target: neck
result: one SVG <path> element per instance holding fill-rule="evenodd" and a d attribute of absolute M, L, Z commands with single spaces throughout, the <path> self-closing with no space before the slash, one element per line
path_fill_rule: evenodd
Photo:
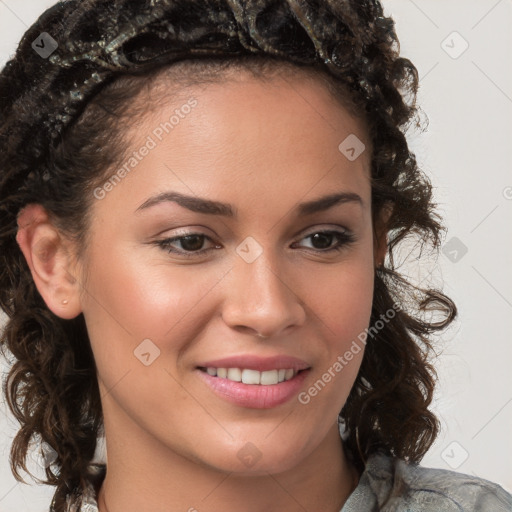
<path fill-rule="evenodd" d="M 139 430 L 132 424 L 124 431 L 115 430 L 115 435 L 110 435 L 112 431 L 106 415 L 105 420 L 105 430 L 108 453 L 107 473 L 98 497 L 99 512 L 133 512 L 143 510 L 162 512 L 171 510 L 225 512 L 229 503 L 228 510 L 243 510 L 247 512 L 275 512 L 285 510 L 289 512 L 339 512 L 346 500 L 357 484 L 358 475 L 346 458 L 336 422 L 332 426 L 320 445 L 291 469 L 280 473 L 251 476 L 223 472 L 184 457 L 165 447 Z"/>

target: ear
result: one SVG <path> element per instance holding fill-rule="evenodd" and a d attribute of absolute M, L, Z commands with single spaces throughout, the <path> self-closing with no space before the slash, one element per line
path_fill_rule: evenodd
<path fill-rule="evenodd" d="M 35 284 L 39 292 L 49 309 L 56 315 L 65 319 L 72 319 L 81 313 L 79 281 L 72 259 L 71 244 L 51 222 L 45 209 L 40 204 L 28 204 L 19 214 L 17 219 L 18 227 L 16 239 L 30 269 Z"/>
<path fill-rule="evenodd" d="M 389 229 L 389 220 L 393 211 L 392 203 L 386 202 L 382 207 L 374 222 L 374 261 L 376 267 L 380 267 L 383 265 L 388 248 L 388 239 L 387 237 Z"/>

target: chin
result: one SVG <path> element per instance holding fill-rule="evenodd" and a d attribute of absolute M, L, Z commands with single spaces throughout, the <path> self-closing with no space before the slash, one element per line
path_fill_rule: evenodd
<path fill-rule="evenodd" d="M 275 442 L 263 442 L 258 444 L 246 441 L 230 446 L 226 446 L 224 450 L 217 444 L 213 442 L 217 447 L 215 451 L 209 453 L 208 459 L 201 454 L 196 454 L 197 460 L 211 469 L 227 473 L 232 473 L 241 476 L 261 476 L 286 472 L 298 465 L 306 455 L 302 443 L 284 444 L 278 440 Z"/>

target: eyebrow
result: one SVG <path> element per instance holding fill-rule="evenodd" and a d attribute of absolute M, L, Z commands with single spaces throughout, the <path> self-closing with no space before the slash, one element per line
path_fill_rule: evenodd
<path fill-rule="evenodd" d="M 220 202 L 183 194 L 170 191 L 172 192 L 164 192 L 149 198 L 136 209 L 135 213 L 142 211 L 161 203 L 168 202 L 174 202 L 183 207 L 195 212 L 199 213 L 224 216 L 224 217 L 233 218 L 237 216 L 237 210 L 228 204 Z M 363 207 L 363 200 L 358 194 L 351 192 L 340 192 L 327 195 L 311 201 L 300 203 L 296 208 L 298 215 L 303 216 L 310 215 L 327 210 L 335 206 L 347 203 L 356 203 Z"/>

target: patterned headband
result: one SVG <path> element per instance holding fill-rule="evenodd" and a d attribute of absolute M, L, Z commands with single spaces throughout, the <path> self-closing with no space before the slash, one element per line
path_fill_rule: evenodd
<path fill-rule="evenodd" d="M 8 62 L 0 74 L 0 155 L 1 159 L 0 192 L 9 185 L 20 186 L 29 171 L 37 168 L 47 155 L 50 145 L 59 143 L 67 126 L 78 118 L 91 98 L 118 75 L 129 73 L 141 73 L 179 60 L 213 56 L 268 54 L 303 64 L 324 64 L 327 71 L 343 79 L 348 85 L 369 97 L 372 62 L 379 58 L 379 53 L 371 43 L 389 36 L 392 20 L 383 16 L 379 1 L 337 0 L 69 0 L 60 2 L 45 12 L 25 34 L 13 59 Z M 363 67 L 365 79 L 360 81 Z"/>

